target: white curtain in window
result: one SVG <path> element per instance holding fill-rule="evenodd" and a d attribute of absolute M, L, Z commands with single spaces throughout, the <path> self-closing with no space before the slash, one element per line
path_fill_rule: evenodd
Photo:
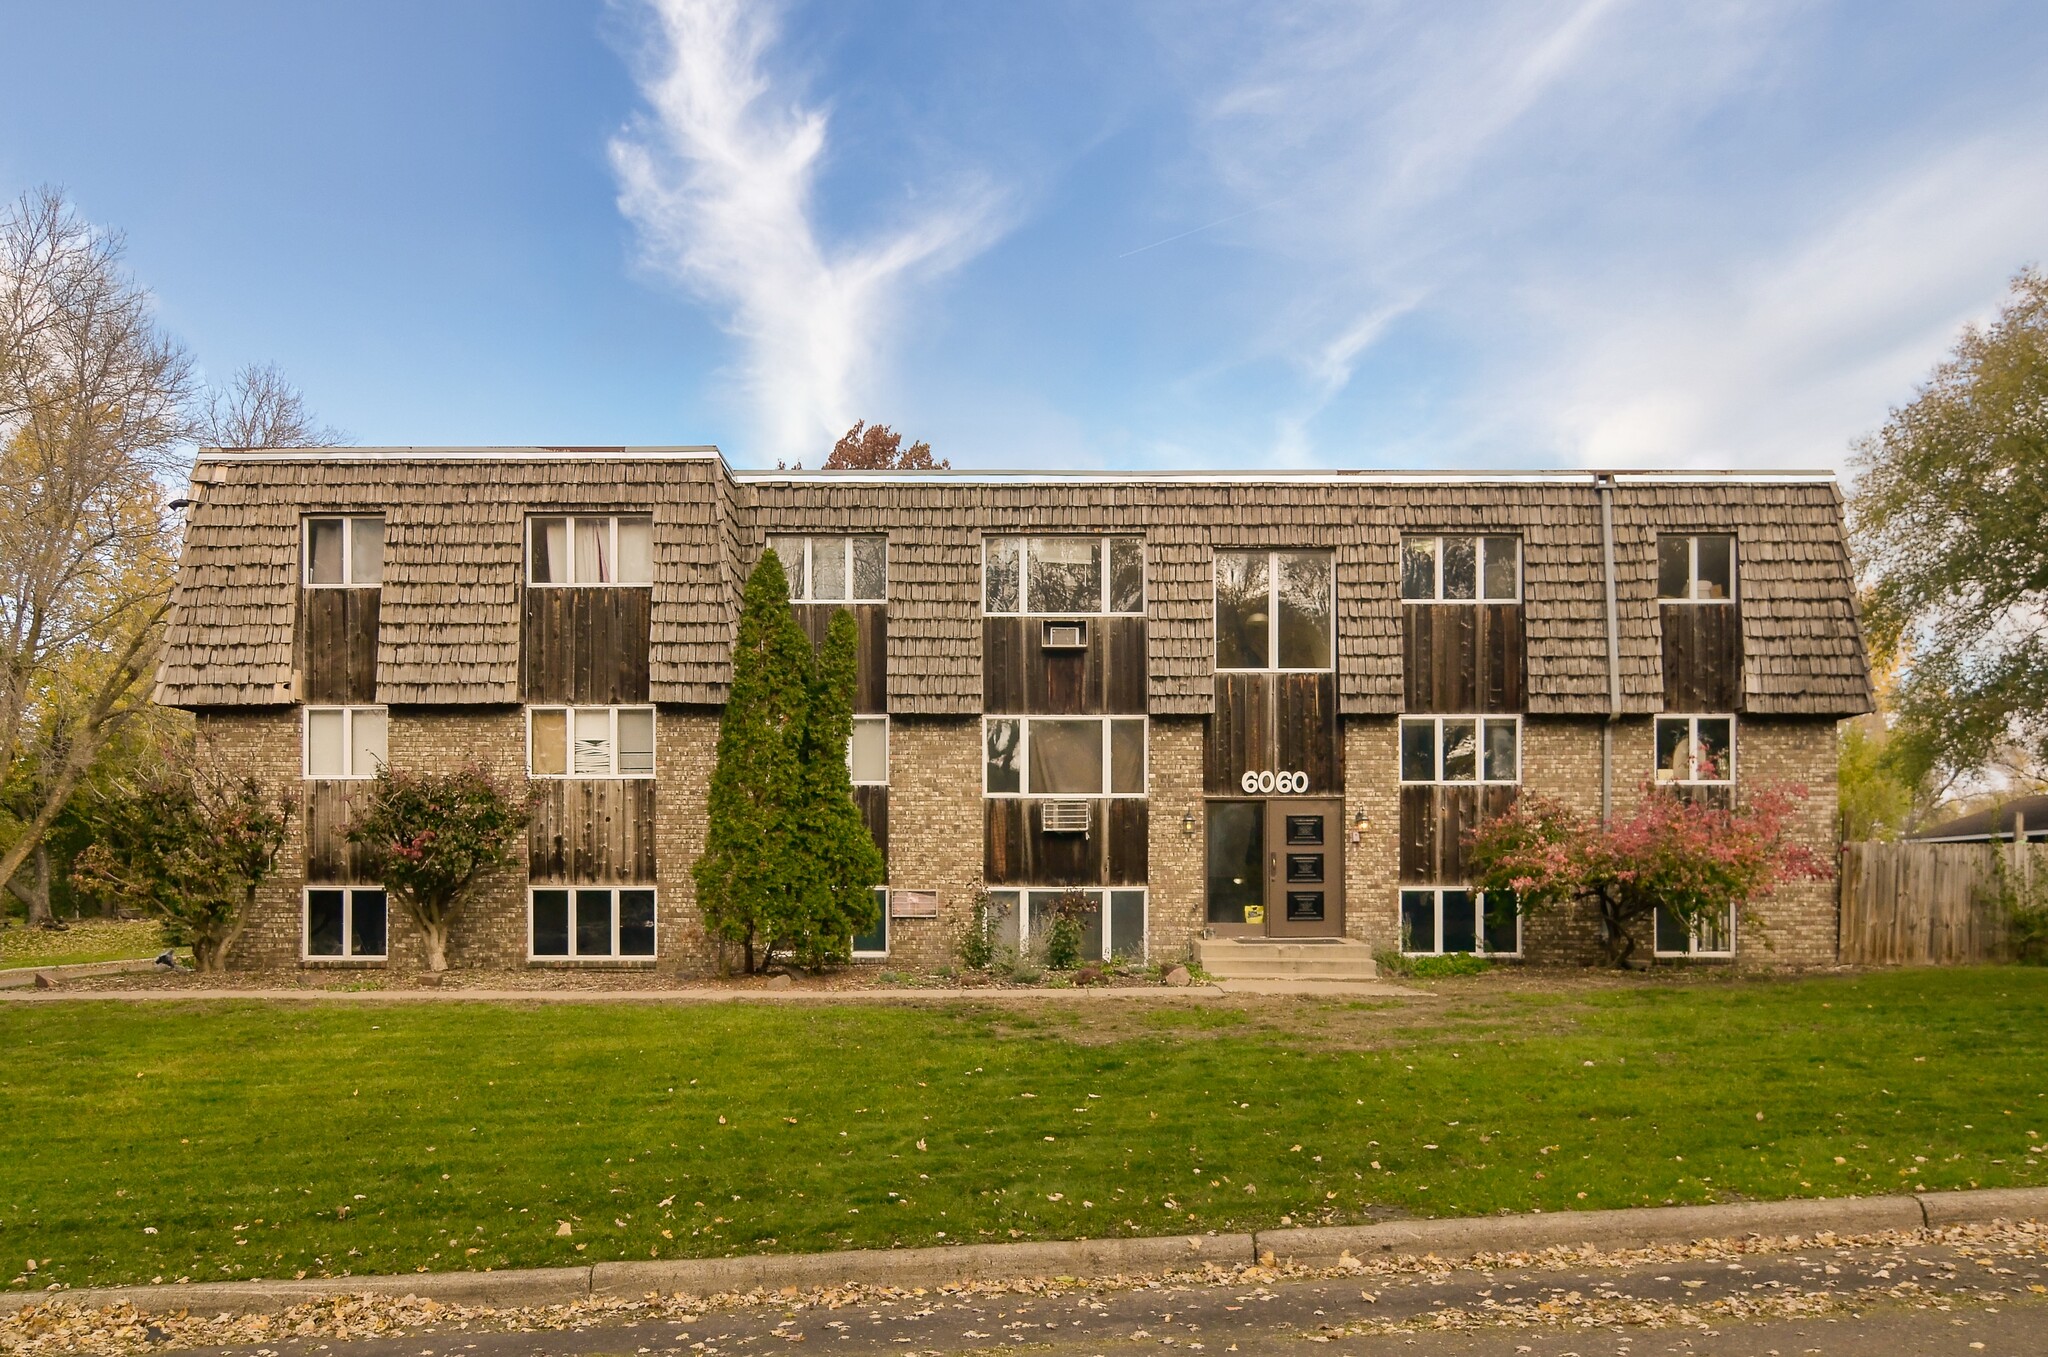
<path fill-rule="evenodd" d="M 354 776 L 372 776 L 387 763 L 388 713 L 381 709 L 360 709 L 353 712 L 350 723 L 351 767 Z"/>
<path fill-rule="evenodd" d="M 306 712 L 307 774 L 313 777 L 339 777 L 346 776 L 344 714 L 340 710 L 330 709 Z"/>

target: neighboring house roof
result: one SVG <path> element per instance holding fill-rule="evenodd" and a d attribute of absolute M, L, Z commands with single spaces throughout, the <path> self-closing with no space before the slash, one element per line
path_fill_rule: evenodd
<path fill-rule="evenodd" d="M 1157 715 L 1205 715 L 1213 704 L 1213 552 L 1222 548 L 1330 548 L 1338 571 L 1338 698 L 1346 714 L 1390 714 L 1401 709 L 1402 673 L 1398 554 L 1403 533 L 1500 531 L 1522 537 L 1530 713 L 1595 716 L 1607 713 L 1605 600 L 1598 491 L 1592 473 L 732 473 L 713 449 L 398 449 L 203 452 L 194 470 L 185 555 L 160 680 L 160 701 L 183 706 L 290 703 L 299 519 L 306 512 L 381 509 L 388 523 L 379 653 L 379 697 L 392 703 L 516 702 L 523 521 L 526 510 L 653 508 L 657 538 L 651 689 L 657 702 L 722 702 L 740 587 L 766 532 L 881 532 L 889 535 L 889 709 L 903 715 L 975 715 L 981 705 L 980 541 L 988 534 L 1137 531 L 1147 537 L 1150 709 Z M 1846 717 L 1872 706 L 1837 487 L 1827 474 L 1617 473 L 1614 500 L 1623 708 L 1633 714 L 1657 710 L 1662 692 L 1655 544 L 1659 532 L 1733 532 L 1738 538 L 1746 713 Z"/>
<path fill-rule="evenodd" d="M 1993 839 L 2010 839 L 2014 836 L 2016 820 L 2024 823 L 2026 836 L 2029 840 L 2048 839 L 2048 793 L 2013 798 L 1993 808 L 1971 814 L 1907 835 L 1909 839 L 1923 841 L 1987 841 Z"/>

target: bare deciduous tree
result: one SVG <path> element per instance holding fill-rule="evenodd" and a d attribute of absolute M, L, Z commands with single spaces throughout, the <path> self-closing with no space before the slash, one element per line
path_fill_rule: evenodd
<path fill-rule="evenodd" d="M 275 364 L 248 364 L 235 373 L 226 389 L 209 392 L 200 422 L 199 441 L 208 446 L 227 448 L 273 448 L 341 446 L 353 441 L 346 432 L 319 423 L 306 406 L 302 393 L 290 383 Z"/>
<path fill-rule="evenodd" d="M 55 189 L 29 192 L 0 211 L 0 787 L 12 784 L 19 813 L 0 823 L 0 883 L 7 883 L 29 858 L 115 728 L 144 708 L 174 573 L 175 545 L 162 489 L 193 429 L 188 414 L 193 388 L 189 355 L 157 327 L 150 297 L 121 269 L 122 239 L 85 222 Z"/>

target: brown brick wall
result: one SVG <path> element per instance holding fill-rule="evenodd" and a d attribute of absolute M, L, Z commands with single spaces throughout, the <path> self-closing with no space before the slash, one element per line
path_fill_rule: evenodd
<path fill-rule="evenodd" d="M 216 709 L 197 713 L 196 730 L 202 757 L 221 760 L 229 767 L 256 777 L 266 785 L 291 792 L 298 798 L 297 810 L 280 853 L 275 874 L 258 889 L 255 906 L 226 962 L 231 969 L 279 969 L 298 965 L 302 947 L 300 906 L 305 848 L 299 716 L 294 708 Z"/>
<path fill-rule="evenodd" d="M 1788 783 L 1803 786 L 1808 794 L 1794 814 L 1795 836 L 1832 869 L 1839 871 L 1837 742 L 1836 723 L 1825 720 L 1739 718 L 1736 757 L 1738 788 Z M 1743 965 L 1776 967 L 1830 965 L 1838 962 L 1838 881 L 1830 879 L 1792 882 L 1754 905 L 1755 927 L 1744 922 L 1737 958 Z"/>
<path fill-rule="evenodd" d="M 1206 874 L 1203 807 L 1205 723 L 1197 718 L 1154 718 L 1149 727 L 1149 761 L 1148 958 L 1167 965 L 1188 959 L 1193 940 L 1206 923 Z M 1193 815 L 1194 833 L 1184 829 L 1184 818 Z"/>
<path fill-rule="evenodd" d="M 890 729 L 891 887 L 937 891 L 942 912 L 937 920 L 892 920 L 889 967 L 932 971 L 954 963 L 956 939 L 981 883 L 983 810 L 979 721 L 896 717 Z M 715 972 L 721 959 L 698 923 L 690 867 L 702 850 L 719 716 L 710 708 L 662 708 L 659 718 L 656 822 L 660 971 L 689 977 Z M 1205 889 L 1202 780 L 1204 721 L 1161 717 L 1150 726 L 1149 952 L 1154 961 L 1179 961 L 1203 926 Z M 1346 933 L 1377 948 L 1399 946 L 1397 722 L 1389 717 L 1345 720 Z M 1836 794 L 1832 721 L 1746 718 L 1739 723 L 1738 768 L 1742 787 L 1796 781 L 1810 791 L 1796 818 L 1801 841 L 1833 863 Z M 399 708 L 392 710 L 390 753 L 396 767 L 447 769 L 478 761 L 514 782 L 523 774 L 524 740 L 520 708 Z M 1836 930 L 1834 882 L 1797 882 L 1757 905 L 1741 934 L 1737 959 L 1745 966 L 1809 966 L 1834 962 Z M 1530 718 L 1523 724 L 1523 791 L 1559 799 L 1593 817 L 1599 810 L 1600 721 Z M 451 966 L 526 970 L 527 906 L 523 861 L 479 883 L 451 930 Z M 302 814 L 230 963 L 243 970 L 300 968 L 304 852 Z M 200 736 L 242 768 L 299 789 L 299 718 L 295 709 L 202 713 Z M 1594 963 L 1598 957 L 1589 913 L 1551 913 L 1525 921 L 1524 954 L 1534 962 Z M 1614 727 L 1615 809 L 1624 815 L 1637 801 L 1651 764 L 1651 722 L 1635 717 Z M 389 970 L 406 973 L 423 967 L 423 952 L 408 921 L 393 915 Z M 1195 814 L 1196 834 L 1181 828 L 1188 813 Z"/>
<path fill-rule="evenodd" d="M 936 969 L 954 963 L 956 938 L 982 885 L 983 847 L 983 810 L 980 719 L 935 719 L 892 717 L 890 733 L 890 825 L 889 884 L 893 890 L 936 891 L 941 909 L 938 919 L 891 919 L 888 962 L 890 968 Z"/>
<path fill-rule="evenodd" d="M 1345 933 L 1378 949 L 1399 947 L 1397 880 L 1399 860 L 1398 723 L 1390 718 L 1355 718 L 1344 721 L 1345 759 Z"/>

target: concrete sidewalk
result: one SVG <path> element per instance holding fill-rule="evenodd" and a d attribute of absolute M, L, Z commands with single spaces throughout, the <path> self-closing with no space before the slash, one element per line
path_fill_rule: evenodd
<path fill-rule="evenodd" d="M 1247 981 L 1182 987 L 966 988 L 912 987 L 838 990 L 688 987 L 658 989 L 574 990 L 459 988 L 352 990 L 210 987 L 105 990 L 17 989 L 0 991 L 0 1003 L 129 1002 L 206 1002 L 223 1001 L 380 1003 L 515 1002 L 542 1004 L 895 1003 L 945 1001 L 1021 1002 L 1056 1001 L 1106 1002 L 1171 1000 L 1189 997 L 1213 1000 L 1231 994 L 1277 994 L 1338 999 L 1433 997 L 1422 991 L 1384 983 Z"/>
<path fill-rule="evenodd" d="M 1267 1256 L 1312 1266 L 1334 1264 L 1344 1255 L 1432 1256 L 1446 1261 L 1583 1244 L 1612 1249 L 1758 1236 L 1860 1235 L 2005 1221 L 2048 1219 L 2048 1187 L 1859 1198 L 1515 1215 L 1205 1235 L 604 1263 L 572 1268 L 100 1288 L 0 1294 L 0 1314 L 55 1300 L 88 1309 L 127 1303 L 145 1312 L 274 1313 L 311 1300 L 337 1296 L 416 1297 L 441 1304 L 506 1308 L 563 1304 L 595 1298 L 635 1299 L 652 1294 L 706 1296 L 722 1293 L 849 1285 L 931 1287 L 956 1282 L 1045 1278 L 1087 1279 L 1201 1267 L 1205 1264 L 1250 1265 Z"/>

